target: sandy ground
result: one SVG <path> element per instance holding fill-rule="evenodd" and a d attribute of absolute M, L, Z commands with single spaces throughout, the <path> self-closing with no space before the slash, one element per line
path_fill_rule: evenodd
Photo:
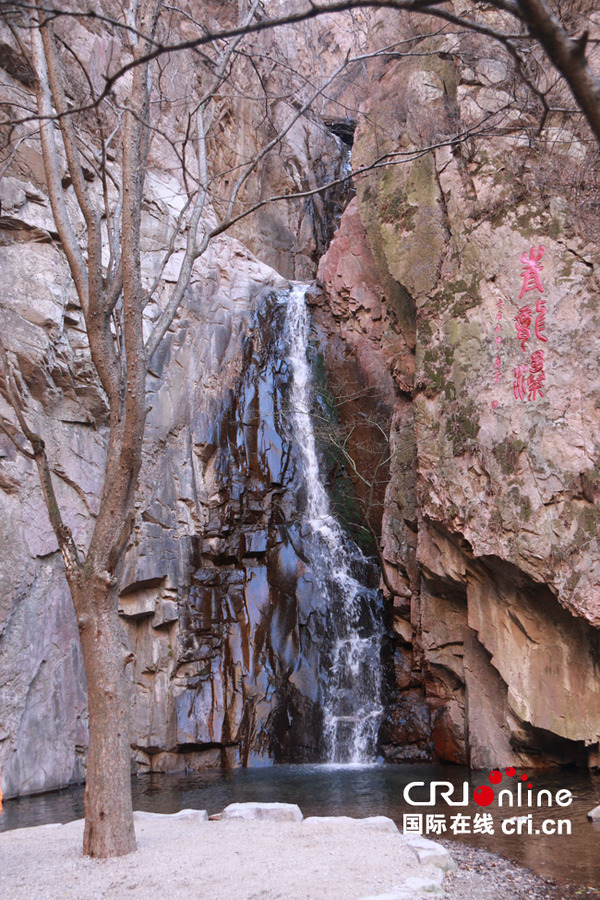
<path fill-rule="evenodd" d="M 431 891 L 444 877 L 439 868 L 420 864 L 415 853 L 398 833 L 360 823 L 360 820 L 303 822 L 239 821 L 192 822 L 167 816 L 136 820 L 137 852 L 121 858 L 100 861 L 81 857 L 83 821 L 17 830 L 0 834 L 0 896 L 6 900 L 56 900 L 100 900 L 104 898 L 195 900 L 349 900 L 387 894 L 408 898 L 421 896 L 418 884 L 410 879 L 423 879 Z"/>
<path fill-rule="evenodd" d="M 201 900 L 411 900 L 434 896 L 455 900 L 558 900 L 588 892 L 564 889 L 487 852 L 449 843 L 447 848 L 459 865 L 448 870 L 448 853 L 439 845 L 421 852 L 421 860 L 389 819 L 351 820 L 345 818 L 309 819 L 302 821 L 200 821 L 200 814 L 180 818 L 136 813 L 137 852 L 121 858 L 101 861 L 82 857 L 83 821 L 16 830 L 0 834 L 0 897 L 4 900 L 121 900 Z"/>

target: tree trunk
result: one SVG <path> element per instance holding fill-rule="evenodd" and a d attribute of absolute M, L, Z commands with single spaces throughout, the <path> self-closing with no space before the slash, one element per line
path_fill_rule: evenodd
<path fill-rule="evenodd" d="M 85 824 L 83 853 L 92 857 L 104 858 L 128 854 L 136 849 L 132 807 L 129 716 L 130 700 L 130 687 L 126 672 L 127 654 L 118 616 L 118 593 L 115 585 L 96 576 L 86 578 L 81 571 L 76 578 L 77 584 L 71 586 L 79 624 L 80 636 L 88 689 L 89 719 L 89 743 L 85 795 Z"/>

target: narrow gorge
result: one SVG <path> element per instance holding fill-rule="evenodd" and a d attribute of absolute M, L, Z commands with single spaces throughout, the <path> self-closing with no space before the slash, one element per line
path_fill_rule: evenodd
<path fill-rule="evenodd" d="M 211 96 L 208 166 L 214 193 L 206 203 L 206 230 L 225 218 L 240 160 L 254 160 L 238 195 L 247 207 L 282 195 L 215 236 L 197 262 L 177 318 L 151 361 L 147 383 L 148 409 L 134 525 L 121 576 L 119 609 L 130 666 L 132 773 L 182 773 L 275 763 L 446 762 L 485 767 L 600 766 L 600 438 L 599 157 L 577 116 L 553 110 L 543 119 L 509 52 L 482 34 L 464 33 L 390 10 L 364 9 L 252 34 L 252 57 L 240 55 L 231 85 Z M 82 315 L 50 208 L 38 134 L 20 134 L 5 156 L 0 184 L 0 331 L 30 414 L 49 451 L 58 499 L 76 543 L 86 543 L 102 492 L 108 428 L 107 400 L 93 368 Z M 33 461 L 18 453 L 10 434 L 0 432 L 0 783 L 5 799 L 52 790 L 84 780 L 88 736 L 86 682 L 75 614 Z M 201 102 L 202 57 L 172 53 L 161 73 L 142 204 L 143 282 L 159 286 L 144 315 L 149 334 L 177 278 L 175 258 L 184 254 L 187 172 L 177 169 L 188 128 L 180 98 Z M 95 80 L 113 59 L 128 60 L 123 36 L 82 18 L 71 23 L 70 39 Z M 34 90 L 26 60 L 6 22 L 0 24 L 0 81 L 15 105 Z M 213 0 L 200 13 L 205 27 L 231 27 L 239 11 Z M 584 2 L 591 38 L 600 41 L 600 13 Z M 98 198 L 109 192 L 91 165 L 85 177 Z M 197 27 L 189 15 L 176 26 L 183 41 Z M 504 13 L 482 9 L 480 23 L 498 25 Z M 116 82 L 113 102 L 126 104 L 128 82 Z M 12 422 L 9 398 L 1 390 L 0 414 Z M 64 178 L 65 201 L 74 208 L 73 186 Z M 260 10 L 275 15 L 280 5 L 266 0 Z"/>

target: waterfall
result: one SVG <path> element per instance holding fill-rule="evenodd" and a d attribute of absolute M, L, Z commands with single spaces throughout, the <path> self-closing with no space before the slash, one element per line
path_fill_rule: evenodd
<path fill-rule="evenodd" d="M 380 653 L 383 631 L 379 593 L 365 586 L 356 576 L 367 562 L 358 547 L 347 537 L 331 512 L 328 498 L 321 476 L 312 414 L 313 400 L 311 369 L 307 355 L 310 333 L 310 321 L 306 298 L 307 285 L 293 285 L 288 291 L 286 305 L 286 322 L 292 380 L 290 400 L 294 442 L 299 449 L 307 498 L 304 513 L 305 546 L 315 581 L 325 600 L 328 634 L 331 641 L 328 670 L 325 680 L 323 710 L 326 759 L 332 763 L 363 763 L 375 761 L 378 729 L 383 715 Z"/>

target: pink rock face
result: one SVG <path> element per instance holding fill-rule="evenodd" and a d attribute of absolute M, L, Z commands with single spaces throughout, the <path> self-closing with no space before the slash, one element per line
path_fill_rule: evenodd
<path fill-rule="evenodd" d="M 403 468 L 392 466 L 382 538 L 386 558 L 408 573 L 408 560 L 414 558 L 410 618 L 414 631 L 413 646 L 421 650 L 426 697 L 436 713 L 433 738 L 437 755 L 450 759 L 466 746 L 473 765 L 581 759 L 600 736 L 600 681 L 593 662 L 600 618 L 600 590 L 598 486 L 600 381 L 597 297 L 598 250 L 569 213 L 569 196 L 558 177 L 550 203 L 531 179 L 529 196 L 517 197 L 507 173 L 517 165 L 549 179 L 543 158 L 501 140 L 452 150 L 442 147 L 357 182 L 358 207 L 389 309 L 393 282 L 409 296 L 416 322 L 415 375 L 412 385 L 411 423 L 403 432 L 405 447 L 413 439 L 417 494 L 411 516 L 406 514 Z M 502 92 L 469 76 L 460 84 L 442 59 L 388 67 L 371 96 L 356 133 L 352 162 L 366 166 L 382 152 L 412 151 L 422 140 L 426 123 L 417 104 L 396 102 L 425 91 L 433 130 L 443 127 L 447 97 L 455 99 L 464 122 L 474 115 L 475 103 L 493 109 Z M 320 270 L 327 288 L 350 305 L 362 300 L 353 322 L 381 343 L 373 351 L 386 357 L 377 303 L 363 300 L 365 284 L 374 283 L 368 265 L 358 266 L 358 284 L 353 287 L 359 232 L 354 214 L 334 243 Z M 417 557 L 407 552 L 406 518 L 418 524 Z M 399 640 L 406 642 L 408 631 L 398 627 Z M 366 310 L 377 310 L 370 324 Z"/>
<path fill-rule="evenodd" d="M 318 270 L 317 277 L 324 285 L 331 300 L 331 307 L 333 311 L 343 315 L 347 310 L 343 308 L 342 298 L 347 299 L 348 310 L 353 313 L 363 309 L 369 316 L 374 325 L 371 337 L 378 339 L 381 335 L 381 327 L 385 298 L 376 264 L 369 246 L 365 230 L 359 213 L 358 202 L 355 197 L 350 203 L 344 213 L 338 230 L 328 251 L 321 259 Z"/>
<path fill-rule="evenodd" d="M 344 213 L 329 250 L 321 260 L 317 276 L 323 285 L 323 297 L 315 300 L 316 318 L 323 332 L 321 344 L 333 391 L 339 397 L 338 412 L 342 428 L 347 428 L 349 457 L 358 472 L 373 473 L 381 466 L 373 496 L 368 478 L 353 477 L 353 483 L 372 527 L 379 531 L 383 517 L 390 514 L 385 495 L 389 470 L 397 463 L 389 451 L 389 429 L 391 421 L 400 422 L 407 411 L 408 403 L 400 393 L 408 390 L 413 378 L 414 356 L 403 333 L 394 327 L 383 288 L 359 213 L 357 201 L 353 199 Z M 343 398 L 353 397 L 351 403 Z"/>
<path fill-rule="evenodd" d="M 335 317 L 340 336 L 348 343 L 359 360 L 365 379 L 392 398 L 394 393 L 394 381 L 400 390 L 410 390 L 414 373 L 414 358 L 409 342 L 411 338 L 393 327 L 382 281 L 359 212 L 358 200 L 354 197 L 343 214 L 339 228 L 326 254 L 321 258 L 317 275 L 327 295 L 329 309 Z"/>

